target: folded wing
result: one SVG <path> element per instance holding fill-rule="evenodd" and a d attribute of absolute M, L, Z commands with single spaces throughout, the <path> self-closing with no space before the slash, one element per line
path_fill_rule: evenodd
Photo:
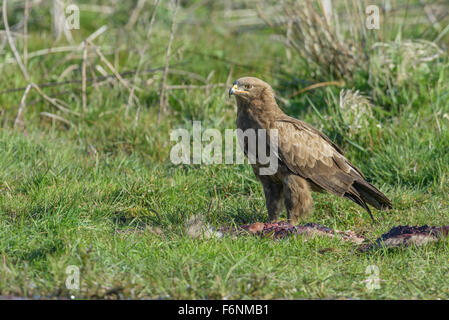
<path fill-rule="evenodd" d="M 345 158 L 341 150 L 325 135 L 311 126 L 299 120 L 287 116 L 274 122 L 273 129 L 278 129 L 278 152 L 280 160 L 294 173 L 308 180 L 319 187 L 335 195 L 348 198 L 363 207 L 370 213 L 367 203 L 380 210 L 392 208 L 390 200 L 376 188 L 366 181 L 361 171 Z"/>

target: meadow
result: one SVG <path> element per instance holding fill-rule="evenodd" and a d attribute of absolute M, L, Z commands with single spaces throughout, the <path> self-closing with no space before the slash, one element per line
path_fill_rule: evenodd
<path fill-rule="evenodd" d="M 268 221 L 263 191 L 248 164 L 172 164 L 170 132 L 178 128 L 192 129 L 192 121 L 201 121 L 202 128 L 235 129 L 236 102 L 226 94 L 233 81 L 241 76 L 256 76 L 273 85 L 283 112 L 305 121 L 326 133 L 380 190 L 392 200 L 394 209 L 386 212 L 373 211 L 375 222 L 355 203 L 327 194 L 314 194 L 314 212 L 302 223 L 313 222 L 341 230 L 352 230 L 372 240 L 398 225 L 449 225 L 449 9 L 445 1 L 396 0 L 371 2 L 380 8 L 379 30 L 366 28 L 366 1 L 335 0 L 330 12 L 325 6 L 327 1 L 222 1 L 198 0 L 74 1 L 79 9 L 79 29 L 67 30 L 58 20 L 66 10 L 50 1 L 32 0 L 2 1 L 0 24 L 0 295 L 35 298 L 172 299 L 449 299 L 449 241 L 423 246 L 359 253 L 354 245 L 335 238 L 291 238 L 277 241 L 252 237 L 193 237 L 186 232 L 186 223 L 195 215 L 212 227 Z M 79 289 L 71 289 L 66 286 L 68 266 L 79 268 Z M 372 290 L 365 284 L 372 274 L 365 272 L 370 265 L 379 269 L 380 287 Z"/>

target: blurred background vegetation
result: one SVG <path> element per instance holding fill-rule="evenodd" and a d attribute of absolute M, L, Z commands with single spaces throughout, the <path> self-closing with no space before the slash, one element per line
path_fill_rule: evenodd
<path fill-rule="evenodd" d="M 167 133 L 171 128 L 185 125 L 192 120 L 202 120 L 204 126 L 224 128 L 233 127 L 234 112 L 233 101 L 225 98 L 226 87 L 236 78 L 246 75 L 257 76 L 272 84 L 278 94 L 281 107 L 289 114 L 307 119 L 340 143 L 350 143 L 368 154 L 385 130 L 381 124 L 409 114 L 408 110 L 427 112 L 432 121 L 443 123 L 445 94 L 441 95 L 441 73 L 445 72 L 445 48 L 449 35 L 446 27 L 448 8 L 444 1 L 428 3 L 421 1 L 373 1 L 380 11 L 380 30 L 366 28 L 367 4 L 363 1 L 149 1 L 76 1 L 80 11 L 80 29 L 67 31 L 64 27 L 64 11 L 70 1 L 25 1 L 8 1 L 7 12 L 11 38 L 30 78 L 21 75 L 5 31 L 0 32 L 1 77 L 0 104 L 1 125 L 6 130 L 20 127 L 26 131 L 52 132 L 80 140 L 89 149 L 89 144 L 100 153 L 133 152 L 162 162 L 167 159 L 168 144 Z M 30 82 L 38 84 L 48 99 L 32 87 L 21 104 L 25 89 Z M 367 96 L 359 109 L 357 102 L 360 96 Z M 342 89 L 352 90 L 349 95 L 343 95 Z M 432 100 L 437 106 L 426 107 Z"/>
<path fill-rule="evenodd" d="M 248 223 L 267 219 L 262 191 L 248 165 L 174 165 L 169 161 L 171 129 L 191 127 L 191 120 L 200 120 L 204 129 L 211 127 L 223 130 L 235 127 L 235 102 L 225 94 L 233 81 L 241 76 L 256 76 L 273 85 L 280 106 L 287 114 L 301 119 L 324 131 L 369 178 L 392 199 L 395 209 L 388 213 L 375 213 L 379 223 L 374 229 L 364 213 L 348 202 L 326 195 L 317 195 L 312 221 L 377 236 L 395 224 L 448 224 L 449 134 L 449 85 L 448 78 L 449 6 L 446 1 L 412 0 L 381 0 L 375 1 L 335 0 L 280 1 L 260 0 L 144 0 L 122 1 L 3 0 L 0 9 L 0 235 L 0 250 L 5 262 L 0 268 L 0 293 L 24 295 L 41 294 L 57 296 L 70 292 L 63 286 L 67 262 L 83 266 L 85 284 L 81 297 L 106 297 L 117 286 L 121 295 L 135 297 L 333 297 L 337 296 L 386 297 L 435 297 L 444 289 L 437 271 L 447 260 L 447 249 L 434 249 L 432 256 L 420 265 L 401 269 L 408 256 L 391 257 L 377 256 L 377 264 L 387 263 L 391 278 L 383 293 L 369 292 L 350 283 L 364 271 L 355 257 L 341 253 L 311 259 L 310 264 L 323 264 L 323 278 L 336 271 L 331 267 L 343 259 L 345 276 L 322 289 L 314 271 L 292 260 L 279 270 L 278 253 L 259 270 L 252 270 L 262 263 L 257 257 L 234 268 L 235 261 L 246 256 L 247 242 L 202 244 L 198 252 L 183 236 L 183 224 L 190 216 L 200 214 L 210 224 Z M 158 230 L 175 235 L 172 240 L 146 239 L 117 235 L 121 229 Z M 71 2 L 80 9 L 80 29 L 64 29 L 64 12 Z M 380 15 L 379 29 L 367 29 L 367 5 L 377 5 Z M 414 267 L 425 271 L 414 289 L 400 281 L 412 274 L 418 276 Z M 261 256 L 272 255 L 272 244 L 252 243 Z M 178 266 L 180 260 L 197 272 L 194 276 Z M 303 255 L 312 254 L 315 242 L 300 249 Z M 222 246 L 230 246 L 236 253 L 220 256 Z M 287 255 L 297 250 L 282 244 L 279 250 Z M 246 292 L 246 282 L 254 283 L 254 291 Z M 210 267 L 219 261 L 221 267 L 211 272 Z M 275 278 L 262 278 L 262 274 L 276 274 Z M 132 271 L 134 275 L 128 279 L 123 275 Z M 325 243 L 338 249 L 339 243 Z M 161 255 L 160 248 L 165 248 L 167 256 Z"/>

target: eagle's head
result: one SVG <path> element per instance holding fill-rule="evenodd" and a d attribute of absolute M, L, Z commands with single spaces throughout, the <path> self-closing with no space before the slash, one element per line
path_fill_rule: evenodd
<path fill-rule="evenodd" d="M 274 100 L 274 92 L 269 84 L 257 78 L 253 77 L 242 77 L 235 81 L 229 91 L 229 96 L 234 95 L 238 101 L 242 101 L 251 102 L 255 100 L 259 100 L 268 102 Z"/>

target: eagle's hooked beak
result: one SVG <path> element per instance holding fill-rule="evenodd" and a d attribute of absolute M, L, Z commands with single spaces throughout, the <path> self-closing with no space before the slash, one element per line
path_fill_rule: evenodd
<path fill-rule="evenodd" d="M 234 95 L 245 94 L 250 92 L 243 90 L 239 90 L 239 88 L 237 84 L 234 84 L 233 87 L 230 88 L 229 93 L 229 97 L 234 94 Z"/>

